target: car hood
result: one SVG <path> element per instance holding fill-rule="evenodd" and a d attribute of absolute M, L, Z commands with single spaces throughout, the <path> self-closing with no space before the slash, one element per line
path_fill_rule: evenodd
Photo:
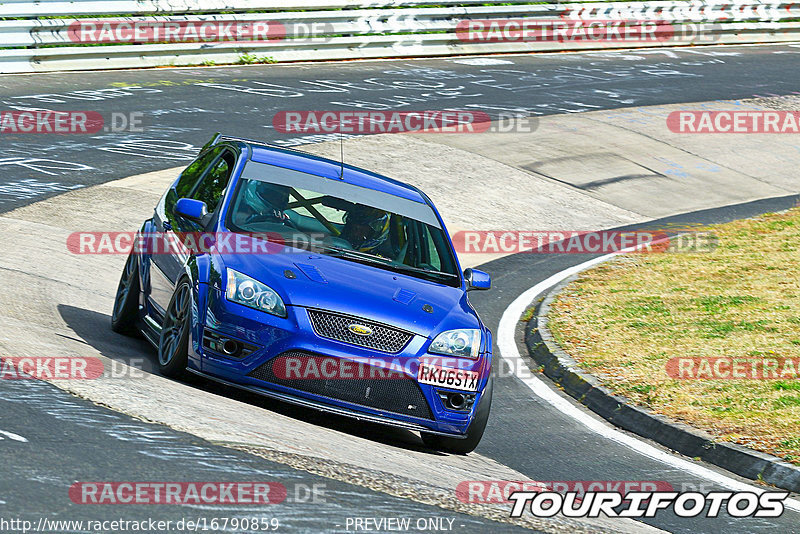
<path fill-rule="evenodd" d="M 244 255 L 227 255 L 215 258 L 221 280 L 226 280 L 224 268 L 231 268 L 267 284 L 279 293 L 286 305 L 323 309 L 364 318 L 398 327 L 422 336 L 431 337 L 442 331 L 457 328 L 482 328 L 477 315 L 468 302 L 464 291 L 460 288 L 451 287 L 340 258 L 306 252 L 284 253 L 274 254 Z"/>

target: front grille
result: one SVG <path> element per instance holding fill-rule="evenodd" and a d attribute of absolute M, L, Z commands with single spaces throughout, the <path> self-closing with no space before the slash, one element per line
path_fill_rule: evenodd
<path fill-rule="evenodd" d="M 433 420 L 430 408 L 417 382 L 396 371 L 391 373 L 387 369 L 362 363 L 355 371 L 352 366 L 347 368 L 348 377 L 339 377 L 336 372 L 330 373 L 331 369 L 339 369 L 337 365 L 322 366 L 325 360 L 348 361 L 301 351 L 287 351 L 268 361 L 249 373 L 249 377 L 309 393 L 387 412 Z M 320 369 L 327 369 L 322 376 Z"/>
<path fill-rule="evenodd" d="M 398 353 L 402 351 L 412 338 L 413 334 L 399 329 L 355 317 L 310 309 L 308 313 L 313 327 L 318 336 L 376 350 L 389 353 Z M 366 326 L 373 332 L 369 335 L 359 335 L 348 329 L 352 325 Z"/>

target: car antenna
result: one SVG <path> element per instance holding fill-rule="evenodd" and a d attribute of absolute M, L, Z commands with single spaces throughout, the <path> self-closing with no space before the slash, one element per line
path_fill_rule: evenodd
<path fill-rule="evenodd" d="M 340 172 L 339 179 L 343 181 L 344 171 L 344 167 L 343 144 L 343 134 L 341 126 L 341 121 L 339 125 L 340 143 Z"/>

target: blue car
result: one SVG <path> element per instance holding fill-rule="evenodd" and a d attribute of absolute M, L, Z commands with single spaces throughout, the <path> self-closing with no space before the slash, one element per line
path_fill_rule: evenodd
<path fill-rule="evenodd" d="M 172 378 L 187 372 L 273 398 L 337 414 L 418 431 L 427 447 L 458 454 L 473 452 L 485 431 L 492 399 L 492 335 L 469 302 L 468 291 L 490 289 L 490 276 L 476 269 L 461 270 L 443 221 L 429 198 L 417 188 L 353 166 L 269 144 L 216 134 L 170 187 L 140 229 L 120 280 L 112 316 L 112 330 L 129 335 L 143 334 L 157 349 L 159 372 Z"/>

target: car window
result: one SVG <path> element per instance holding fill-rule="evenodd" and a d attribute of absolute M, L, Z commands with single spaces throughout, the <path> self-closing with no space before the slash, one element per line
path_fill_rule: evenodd
<path fill-rule="evenodd" d="M 208 151 L 202 154 L 196 159 L 182 172 L 178 181 L 175 187 L 168 190 L 163 201 L 163 210 L 157 210 L 157 215 L 163 220 L 167 221 L 174 227 L 178 227 L 181 222 L 177 220 L 174 214 L 174 210 L 178 199 L 188 197 L 195 188 L 198 182 L 208 168 L 219 154 L 223 148 L 221 147 L 216 149 Z"/>
<path fill-rule="evenodd" d="M 423 235 L 423 240 L 427 243 L 428 247 L 426 255 L 427 255 L 427 263 L 435 269 L 440 270 L 442 267 L 442 263 L 440 255 L 430 231 L 430 227 L 424 226 Z"/>
<path fill-rule="evenodd" d="M 343 209 L 338 209 L 335 207 L 325 206 L 320 204 L 323 196 L 319 193 L 303 189 L 296 188 L 291 190 L 290 195 L 291 202 L 288 205 L 288 209 L 292 210 L 295 214 L 311 219 L 315 216 L 312 210 L 316 210 L 317 213 L 322 215 L 330 222 L 334 224 L 343 224 L 345 216 L 347 212 Z"/>
<path fill-rule="evenodd" d="M 213 150 L 207 152 L 199 157 L 188 166 L 182 173 L 176 187 L 177 198 L 183 198 L 188 196 L 194 188 L 203 173 L 208 167 L 219 153 L 219 150 Z"/>
<path fill-rule="evenodd" d="M 225 151 L 212 165 L 199 185 L 191 198 L 205 202 L 209 213 L 215 211 L 222 197 L 230 179 L 235 162 L 235 158 L 231 152 Z"/>
<path fill-rule="evenodd" d="M 370 263 L 375 266 L 441 282 L 457 287 L 460 283 L 457 266 L 443 230 L 406 214 L 420 214 L 422 218 L 438 222 L 430 207 L 424 204 L 409 207 L 394 197 L 375 195 L 375 199 L 368 198 L 373 191 L 356 190 L 357 200 L 372 201 L 366 204 L 335 194 L 336 188 L 321 192 L 329 179 L 306 175 L 295 180 L 310 183 L 317 180 L 318 190 L 263 180 L 242 177 L 232 199 L 226 224 L 233 231 L 245 233 L 269 233 L 281 236 L 284 243 L 299 244 L 301 249 L 306 243 L 314 243 L 322 254 L 334 254 L 345 260 Z M 352 190 L 335 183 L 343 195 Z M 431 211 L 432 218 L 421 207 Z"/>

